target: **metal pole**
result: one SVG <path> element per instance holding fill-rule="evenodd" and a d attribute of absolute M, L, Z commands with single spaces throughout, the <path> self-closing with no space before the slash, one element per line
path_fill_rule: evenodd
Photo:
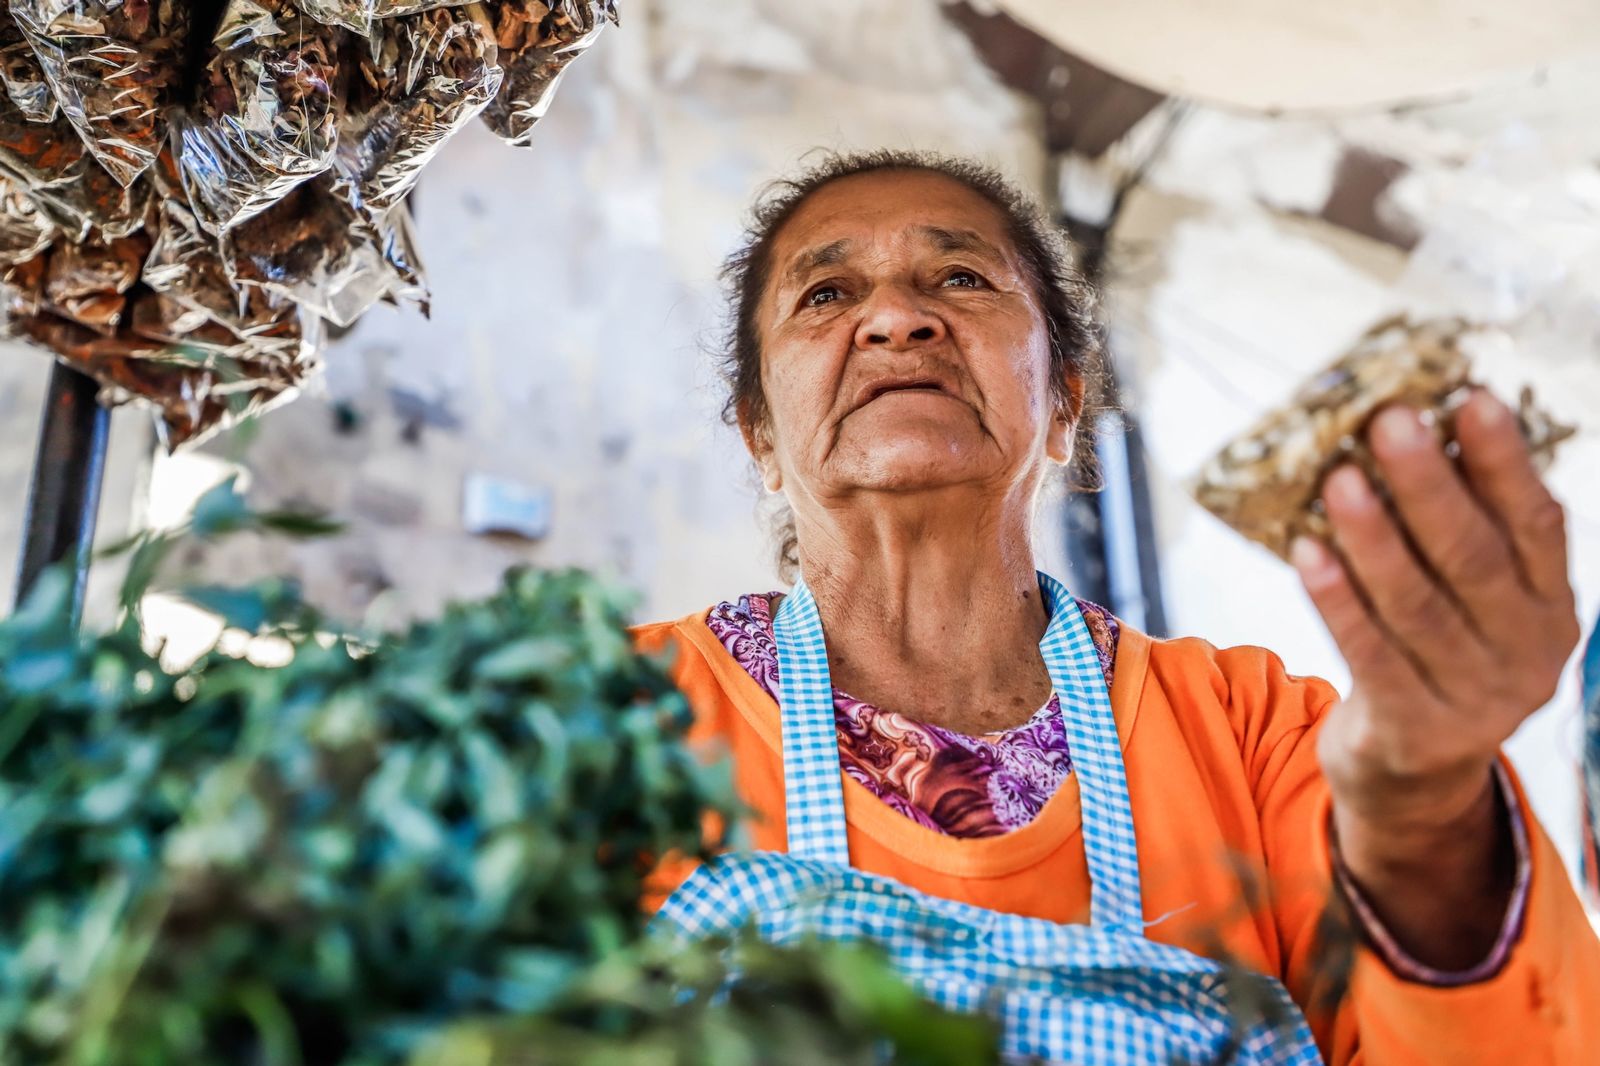
<path fill-rule="evenodd" d="M 90 377 L 56 362 L 49 381 L 23 530 L 21 560 L 16 589 L 16 603 L 21 604 L 47 567 L 67 560 L 76 568 L 72 603 L 74 624 L 81 617 L 103 477 L 109 432 L 109 411 L 97 402 L 98 386 Z"/>
<path fill-rule="evenodd" d="M 1158 558 L 1154 517 L 1142 438 L 1135 414 L 1129 410 L 1119 417 L 1108 417 L 1095 436 L 1095 453 L 1104 486 L 1098 493 L 1072 493 L 1065 515 L 1067 553 L 1072 567 L 1074 593 L 1110 608 L 1120 619 L 1155 637 L 1168 635 Z M 1061 221 L 1078 248 L 1080 269 L 1091 285 L 1101 285 L 1115 212 L 1105 223 L 1093 225 L 1068 217 Z M 1108 352 L 1105 384 L 1111 398 L 1121 400 L 1115 357 Z"/>

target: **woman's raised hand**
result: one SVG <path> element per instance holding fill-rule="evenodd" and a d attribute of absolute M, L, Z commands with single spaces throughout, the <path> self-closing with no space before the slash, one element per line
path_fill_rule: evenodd
<path fill-rule="evenodd" d="M 1483 921 L 1504 910 L 1506 835 L 1491 785 L 1491 768 L 1504 741 L 1552 696 L 1580 632 L 1570 585 L 1563 510 L 1539 478 L 1511 410 L 1481 390 L 1458 412 L 1459 463 L 1453 462 L 1414 411 L 1397 406 L 1379 413 L 1368 437 L 1392 497 L 1387 507 L 1358 467 L 1342 467 L 1326 480 L 1322 494 L 1338 552 L 1307 538 L 1293 547 L 1294 566 L 1352 670 L 1353 692 L 1327 716 L 1318 751 L 1331 789 L 1340 850 L 1360 884 L 1370 889 L 1398 934 L 1425 954 L 1453 956 L 1450 938 L 1479 923 L 1464 913 L 1441 925 L 1427 914 L 1458 890 L 1483 903 Z"/>
<path fill-rule="evenodd" d="M 1551 698 L 1580 633 L 1568 566 L 1563 510 L 1539 478 L 1510 409 L 1480 390 L 1458 414 L 1459 468 L 1411 409 L 1392 408 L 1378 415 L 1369 440 L 1391 492 L 1393 509 L 1386 508 L 1359 468 L 1341 467 L 1324 484 L 1324 501 L 1342 560 L 1315 542 L 1301 541 L 1293 555 L 1305 585 L 1352 670 L 1353 692 L 1326 724 L 1321 751 L 1336 797 L 1378 818 L 1409 797 L 1448 796 L 1451 786 L 1484 782 L 1499 747 L 1525 719 Z"/>

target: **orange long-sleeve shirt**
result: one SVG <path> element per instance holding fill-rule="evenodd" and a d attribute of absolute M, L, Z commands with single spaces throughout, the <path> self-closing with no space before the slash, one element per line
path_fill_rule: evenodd
<path fill-rule="evenodd" d="M 1525 923 L 1509 960 L 1496 976 L 1474 985 L 1443 989 L 1402 980 L 1367 948 L 1357 948 L 1347 993 L 1324 1007 L 1328 979 L 1315 945 L 1320 921 L 1333 894 L 1328 828 L 1329 796 L 1315 753 L 1315 730 L 1338 696 L 1324 681 L 1287 675 L 1276 657 L 1258 647 L 1220 650 L 1195 639 L 1159 641 L 1122 626 L 1110 696 L 1123 748 L 1140 858 L 1144 912 L 1152 938 L 1279 976 L 1307 1013 L 1324 1058 L 1334 1066 L 1424 1063 L 1577 1066 L 1600 1064 L 1600 944 L 1549 840 L 1529 815 L 1532 871 Z M 1069 777 L 1030 824 L 998 836 L 959 839 L 919 826 L 844 775 L 850 855 L 855 866 L 926 892 L 1002 911 L 1076 923 L 1087 922 L 1089 898 L 1076 777 Z M 696 714 L 690 742 L 731 756 L 738 795 L 757 815 L 745 829 L 755 849 L 786 850 L 779 708 L 708 630 L 703 614 L 640 628 L 635 634 L 643 650 L 675 650 L 674 675 Z M 671 862 L 658 872 L 655 906 L 694 869 L 691 863 Z"/>

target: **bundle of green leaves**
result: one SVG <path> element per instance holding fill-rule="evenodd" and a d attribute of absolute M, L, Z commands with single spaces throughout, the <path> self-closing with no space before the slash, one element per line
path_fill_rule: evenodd
<path fill-rule="evenodd" d="M 861 949 L 819 946 L 783 951 L 751 945 L 668 950 L 649 939 L 638 900 L 655 859 L 670 852 L 702 853 L 705 814 L 737 815 L 725 771 L 700 763 L 681 742 L 690 717 L 661 662 L 636 654 L 625 629 L 628 598 L 586 573 L 511 571 L 496 594 L 394 635 L 341 636 L 281 582 L 240 589 L 189 589 L 189 598 L 287 650 L 272 667 L 214 649 L 183 669 L 166 668 L 142 635 L 136 610 L 111 631 L 82 636 L 73 629 L 66 575 L 52 575 L 0 631 L 0 1062 L 116 1065 L 153 1063 L 603 1062 L 640 1063 L 871 1061 L 885 1049 L 902 1061 L 951 1063 L 993 1058 L 986 1026 L 927 1006 Z M 316 534 L 321 524 L 296 515 L 253 514 L 229 484 L 202 499 L 189 534 L 211 536 L 244 527 Z M 134 551 L 125 601 L 135 607 L 175 538 L 142 538 Z M 716 995 L 733 966 L 742 975 L 739 993 Z"/>

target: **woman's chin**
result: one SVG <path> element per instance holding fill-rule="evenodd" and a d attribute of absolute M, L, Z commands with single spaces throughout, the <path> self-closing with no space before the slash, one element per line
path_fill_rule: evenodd
<path fill-rule="evenodd" d="M 853 448 L 843 439 L 833 458 L 834 474 L 858 488 L 886 491 L 912 492 L 924 489 L 930 490 L 990 479 L 998 472 L 992 448 L 983 447 L 984 441 L 966 433 L 954 434 L 924 429 L 920 431 L 898 432 Z"/>

